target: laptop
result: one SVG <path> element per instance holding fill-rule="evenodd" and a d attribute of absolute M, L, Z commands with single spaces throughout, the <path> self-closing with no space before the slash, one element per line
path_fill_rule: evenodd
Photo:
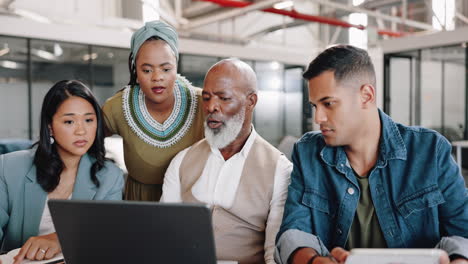
<path fill-rule="evenodd" d="M 48 204 L 65 259 L 66 264 L 95 264 L 110 263 L 117 264 L 140 263 L 193 263 L 216 264 L 216 257 L 210 209 L 204 205 L 184 204 L 167 204 L 152 202 L 114 201 L 49 200 Z"/>
<path fill-rule="evenodd" d="M 439 264 L 443 251 L 439 249 L 429 248 L 412 249 L 404 248 L 358 248 L 350 250 L 350 255 L 347 257 L 346 264 L 416 264 Z"/>

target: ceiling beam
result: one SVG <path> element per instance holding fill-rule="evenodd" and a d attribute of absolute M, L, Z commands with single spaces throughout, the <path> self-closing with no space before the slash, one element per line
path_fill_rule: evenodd
<path fill-rule="evenodd" d="M 180 27 L 179 26 L 179 22 L 175 17 L 175 15 L 173 11 L 168 2 L 164 0 L 161 2 L 163 5 L 165 4 L 169 5 L 164 8 L 163 9 L 159 4 L 159 2 L 157 2 L 158 5 L 156 5 L 152 2 L 148 0 L 140 0 L 142 4 L 152 9 L 159 14 L 160 18 L 161 18 L 169 24 L 176 28 Z"/>
<path fill-rule="evenodd" d="M 429 24 L 413 20 L 403 19 L 400 17 L 383 14 L 378 12 L 353 6 L 354 5 L 349 5 L 335 2 L 326 0 L 312 0 L 312 1 L 324 6 L 332 7 L 338 9 L 349 11 L 349 12 L 364 13 L 370 16 L 397 23 L 425 30 L 434 30 L 433 26 Z"/>
<path fill-rule="evenodd" d="M 190 19 L 190 18 L 198 16 L 209 13 L 217 9 L 219 9 L 219 6 L 215 4 L 207 2 L 203 2 L 197 1 L 198 2 L 194 2 L 187 7 L 186 6 L 183 10 L 183 16 Z"/>
<path fill-rule="evenodd" d="M 294 10 L 289 11 L 280 9 L 272 8 L 265 8 L 267 9 L 262 9 L 262 11 L 270 13 L 278 14 L 296 19 L 304 20 L 309 21 L 315 22 L 348 28 L 356 28 L 362 30 L 366 29 L 366 27 L 362 25 L 358 25 L 352 24 L 346 21 L 341 20 L 334 18 L 320 16 L 310 15 L 298 12 Z M 253 5 L 252 3 L 243 1 L 225 0 L 201 0 L 204 1 L 216 3 L 225 7 L 245 8 L 245 7 Z M 399 37 L 405 34 L 404 32 L 398 32 L 385 30 L 382 29 L 377 32 L 382 35 L 387 35 L 395 37 Z"/>
<path fill-rule="evenodd" d="M 265 9 L 279 2 L 281 2 L 284 0 L 262 0 L 264 1 L 259 1 L 245 7 L 234 9 L 221 13 L 207 16 L 197 19 L 189 20 L 188 24 L 182 26 L 183 29 L 188 30 L 203 26 L 209 24 L 239 16 L 244 15 L 250 12 Z"/>
<path fill-rule="evenodd" d="M 11 9 L 11 5 L 16 1 L 14 0 L 2 0 L 4 1 L 0 1 L 0 7 L 4 8 L 5 9 Z"/>
<path fill-rule="evenodd" d="M 369 9 L 376 9 L 384 7 L 392 6 L 401 4 L 402 0 L 375 0 L 371 1 L 366 1 L 359 5 L 359 7 Z"/>
<path fill-rule="evenodd" d="M 455 18 L 456 17 L 462 21 L 466 24 L 468 24 L 468 18 L 462 14 L 458 12 L 456 12 L 455 14 Z"/>
<path fill-rule="evenodd" d="M 182 15 L 182 0 L 175 0 L 175 16 L 178 21 L 179 21 L 183 18 Z"/>
<path fill-rule="evenodd" d="M 159 0 L 159 8 L 160 8 L 165 10 L 167 14 L 169 14 L 174 17 L 176 17 L 174 9 L 168 1 L 169 0 Z"/>
<path fill-rule="evenodd" d="M 258 38 L 272 32 L 274 32 L 278 30 L 290 28 L 294 27 L 301 26 L 308 24 L 310 22 L 299 20 L 293 20 L 293 21 L 283 24 L 279 25 L 275 25 L 259 31 L 257 32 L 252 33 L 245 37 L 248 39 L 253 39 Z"/>

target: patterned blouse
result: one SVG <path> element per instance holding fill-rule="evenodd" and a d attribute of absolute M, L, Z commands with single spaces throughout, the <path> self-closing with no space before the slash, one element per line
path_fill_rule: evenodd
<path fill-rule="evenodd" d="M 173 110 L 169 117 L 161 124 L 152 117 L 146 108 L 145 97 L 139 86 L 127 86 L 105 102 L 103 109 L 107 128 L 113 134 L 118 134 L 123 138 L 124 146 L 124 157 L 129 175 L 125 189 L 125 198 L 131 200 L 159 200 L 161 193 L 161 188 L 165 172 L 172 158 L 180 151 L 190 146 L 204 137 L 203 126 L 204 117 L 201 108 L 201 89 L 194 87 L 183 77 L 178 74 L 174 88 L 175 102 Z"/>

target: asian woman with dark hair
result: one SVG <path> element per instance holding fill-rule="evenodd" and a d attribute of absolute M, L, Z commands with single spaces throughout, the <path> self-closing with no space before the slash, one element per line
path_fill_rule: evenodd
<path fill-rule="evenodd" d="M 0 230 L 1 252 L 22 247 L 15 259 L 15 263 L 19 263 L 24 259 L 38 260 L 49 259 L 61 251 L 47 204 L 48 199 L 112 200 L 122 200 L 123 180 L 123 173 L 116 165 L 105 159 L 103 118 L 99 104 L 89 89 L 79 81 L 69 81 L 65 80 L 57 83 L 49 90 L 44 99 L 40 119 L 41 123 L 39 140 L 31 150 L 13 152 L 0 156 Z"/>

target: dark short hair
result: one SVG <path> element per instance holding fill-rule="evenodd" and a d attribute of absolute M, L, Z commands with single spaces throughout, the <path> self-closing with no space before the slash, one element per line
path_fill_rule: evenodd
<path fill-rule="evenodd" d="M 87 153 L 95 159 L 89 174 L 93 183 L 99 187 L 99 182 L 97 178 L 96 173 L 104 167 L 105 159 L 103 114 L 98 102 L 89 88 L 80 81 L 72 80 L 64 80 L 58 82 L 52 86 L 45 96 L 43 101 L 40 119 L 40 133 L 39 140 L 36 144 L 37 148 L 35 155 L 34 162 L 37 172 L 37 179 L 44 191 L 49 192 L 53 191 L 57 186 L 60 181 L 60 175 L 64 166 L 62 161 L 57 151 L 56 144 L 51 144 L 50 137 L 51 136 L 49 126 L 52 122 L 53 117 L 62 103 L 69 98 L 73 96 L 82 98 L 89 102 L 93 107 L 96 113 L 97 125 L 96 136 L 94 141 Z"/>
<path fill-rule="evenodd" d="M 329 48 L 320 53 L 309 65 L 307 69 L 303 74 L 303 77 L 308 80 L 314 78 L 327 71 L 333 71 L 335 79 L 338 83 L 352 78 L 361 77 L 367 77 L 371 83 L 371 84 L 375 86 L 375 72 L 373 64 L 368 54 L 365 50 L 349 45 L 338 45 Z"/>

